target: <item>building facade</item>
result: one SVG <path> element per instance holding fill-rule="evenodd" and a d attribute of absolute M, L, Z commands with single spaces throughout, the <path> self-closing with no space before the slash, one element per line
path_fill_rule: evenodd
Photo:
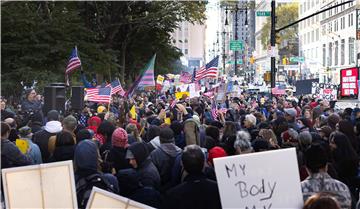
<path fill-rule="evenodd" d="M 356 66 L 356 55 L 358 51 L 356 41 L 356 24 L 357 20 L 356 15 L 356 5 L 360 2 L 354 2 L 335 8 L 315 16 L 300 23 L 299 25 L 300 55 L 304 57 L 305 61 L 304 65 L 304 69 L 308 69 L 312 74 L 316 74 L 322 82 L 338 84 L 340 83 L 340 70 L 346 68 Z M 300 19 L 318 11 L 335 5 L 344 2 L 344 0 L 305 0 L 300 2 L 299 13 Z"/>
<path fill-rule="evenodd" d="M 206 41 L 205 32 L 206 26 L 204 25 L 195 24 L 195 25 L 188 22 L 182 22 L 177 30 L 175 30 L 172 36 L 174 46 L 180 49 L 183 54 L 183 59 L 185 63 L 184 63 L 187 67 L 192 69 L 201 67 L 204 63 L 205 57 L 205 39 Z"/>

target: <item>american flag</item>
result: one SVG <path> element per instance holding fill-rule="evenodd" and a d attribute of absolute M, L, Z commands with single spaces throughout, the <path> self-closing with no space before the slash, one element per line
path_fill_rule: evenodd
<path fill-rule="evenodd" d="M 195 80 L 196 81 L 198 81 L 204 78 L 216 78 L 218 73 L 218 68 L 219 56 L 216 57 L 204 66 L 200 68 L 200 69 L 196 71 Z"/>
<path fill-rule="evenodd" d="M 213 120 L 217 120 L 218 115 L 217 111 L 217 107 L 215 102 L 213 101 L 212 103 L 211 112 L 213 119 Z"/>
<path fill-rule="evenodd" d="M 111 95 L 115 94 L 119 92 L 120 95 L 123 96 L 124 96 L 126 92 L 124 90 L 121 85 L 120 81 L 117 79 L 113 81 L 105 86 L 106 87 L 111 87 L 112 89 Z"/>
<path fill-rule="evenodd" d="M 103 103 L 110 103 L 111 98 L 111 94 L 112 88 L 106 87 L 104 88 L 92 88 L 87 90 L 87 93 L 88 101 Z"/>
<path fill-rule="evenodd" d="M 71 55 L 69 59 L 68 65 L 67 65 L 65 74 L 68 74 L 75 70 L 77 68 L 81 66 L 81 62 L 79 56 L 78 58 L 78 54 L 77 47 L 75 47 L 72 51 Z"/>
<path fill-rule="evenodd" d="M 188 84 L 191 83 L 192 79 L 192 74 L 191 74 L 187 72 L 182 72 L 180 76 L 180 82 Z"/>

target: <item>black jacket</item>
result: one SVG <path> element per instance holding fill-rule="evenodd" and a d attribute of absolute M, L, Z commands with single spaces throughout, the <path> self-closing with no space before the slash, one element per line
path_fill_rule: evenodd
<path fill-rule="evenodd" d="M 7 139 L 1 139 L 1 167 L 4 168 L 8 168 L 13 167 L 30 165 L 32 164 L 32 160 L 30 158 L 23 154 L 21 152 L 15 144 Z"/>
<path fill-rule="evenodd" d="M 73 160 L 74 159 L 75 145 L 70 145 L 72 146 L 66 146 L 56 147 L 53 154 L 49 159 L 49 162 L 57 162 L 62 161 Z"/>
<path fill-rule="evenodd" d="M 221 205 L 219 193 L 217 183 L 211 180 L 207 179 L 204 174 L 197 174 L 199 175 L 190 174 L 185 178 L 185 182 L 179 185 L 168 191 L 164 200 L 163 209 L 187 209 L 191 208 L 196 209 L 221 209 Z"/>
<path fill-rule="evenodd" d="M 116 171 L 117 173 L 120 169 L 124 169 L 131 168 L 133 167 L 129 164 L 129 160 L 127 159 L 126 158 L 126 154 L 127 150 L 126 148 L 114 147 L 110 149 L 110 154 L 109 152 L 108 160 Z"/>
<path fill-rule="evenodd" d="M 48 150 L 48 146 L 49 138 L 56 135 L 56 133 L 49 133 L 49 132 L 45 130 L 42 130 L 34 134 L 33 140 L 39 147 L 41 152 L 43 163 L 47 163 L 49 160 L 50 154 Z"/>

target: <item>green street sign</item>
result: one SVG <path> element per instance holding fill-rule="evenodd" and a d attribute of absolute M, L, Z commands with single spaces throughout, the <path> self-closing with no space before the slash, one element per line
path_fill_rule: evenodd
<path fill-rule="evenodd" d="M 289 61 L 292 62 L 304 62 L 305 61 L 304 57 L 290 57 Z"/>
<path fill-rule="evenodd" d="M 256 16 L 271 16 L 271 12 L 269 11 L 257 11 L 256 14 Z"/>
<path fill-rule="evenodd" d="M 230 50 L 237 51 L 242 50 L 243 48 L 243 44 L 241 40 L 231 40 L 230 43 Z"/>
<path fill-rule="evenodd" d="M 242 59 L 238 59 L 240 60 L 237 60 L 237 65 L 243 64 L 243 60 Z M 228 61 L 227 64 L 231 64 L 234 65 L 235 63 L 234 59 L 233 61 Z"/>

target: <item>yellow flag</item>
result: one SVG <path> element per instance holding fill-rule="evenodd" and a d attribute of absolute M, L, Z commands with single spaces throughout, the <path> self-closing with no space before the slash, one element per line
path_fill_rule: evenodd
<path fill-rule="evenodd" d="M 131 115 L 132 119 L 136 119 L 137 118 L 136 109 L 135 111 L 135 106 L 134 104 L 130 110 Z"/>
<path fill-rule="evenodd" d="M 23 154 L 26 154 L 29 148 L 29 142 L 25 139 L 16 139 L 16 145 Z"/>
<path fill-rule="evenodd" d="M 165 122 L 164 120 L 165 124 L 171 125 L 171 119 L 169 118 L 165 118 Z"/>

